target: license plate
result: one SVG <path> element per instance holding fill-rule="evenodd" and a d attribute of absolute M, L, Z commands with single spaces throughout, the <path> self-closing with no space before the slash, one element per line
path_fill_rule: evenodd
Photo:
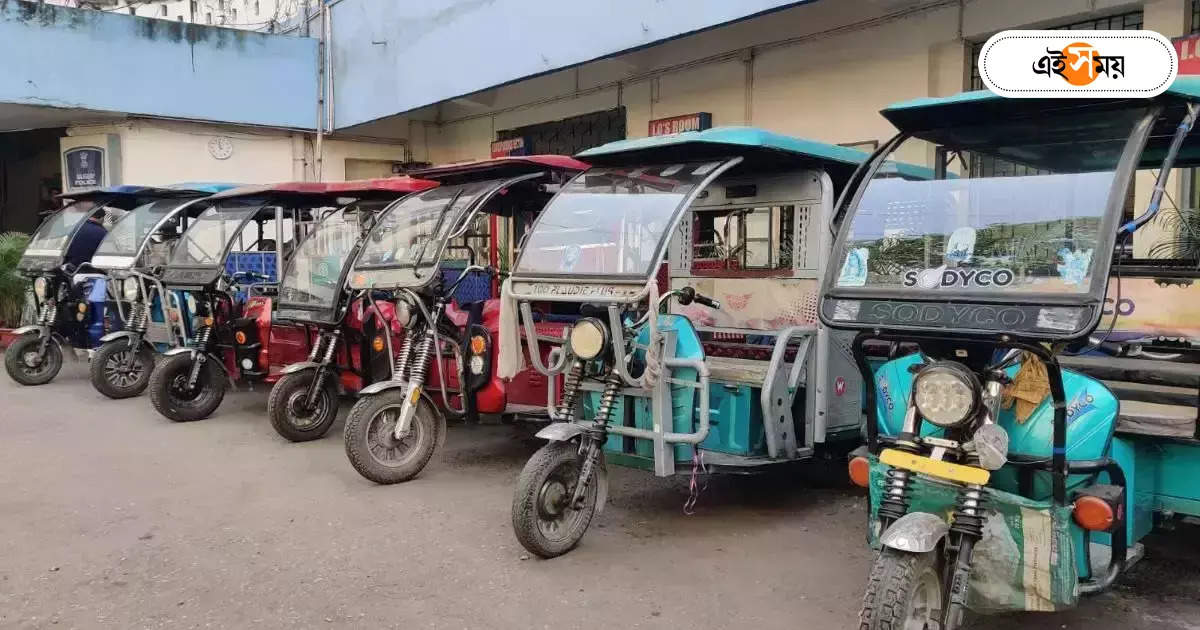
<path fill-rule="evenodd" d="M 895 467 L 932 476 L 943 479 L 969 484 L 985 485 L 990 477 L 990 472 L 984 469 L 937 460 L 892 449 L 884 449 L 880 455 L 880 462 Z"/>

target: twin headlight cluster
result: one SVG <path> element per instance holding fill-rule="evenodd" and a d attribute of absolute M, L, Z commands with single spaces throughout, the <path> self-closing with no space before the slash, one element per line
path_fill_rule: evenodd
<path fill-rule="evenodd" d="M 921 370 L 916 377 L 914 384 L 914 402 L 918 413 L 926 420 L 935 425 L 945 428 L 952 428 L 964 424 L 972 418 L 979 405 L 981 388 L 975 375 L 963 365 L 953 362 L 937 362 Z"/>

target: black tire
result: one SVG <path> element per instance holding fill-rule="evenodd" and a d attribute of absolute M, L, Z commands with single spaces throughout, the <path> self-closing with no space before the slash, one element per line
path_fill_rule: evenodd
<path fill-rule="evenodd" d="M 444 436 L 446 429 L 446 420 L 427 399 L 421 397 L 412 419 L 410 436 L 398 444 L 391 435 L 404 400 L 404 390 L 397 388 L 361 397 L 351 410 L 347 418 L 344 435 L 346 453 L 352 465 L 363 477 L 380 484 L 393 484 L 408 481 L 416 477 L 427 465 Z"/>
<path fill-rule="evenodd" d="M 5 351 L 5 366 L 8 373 L 15 382 L 27 386 L 43 385 L 53 380 L 61 370 L 63 362 L 62 350 L 57 340 L 52 338 L 48 341 L 45 354 L 39 362 L 36 358 L 38 347 L 41 341 L 37 334 L 25 334 L 13 341 Z"/>
<path fill-rule="evenodd" d="M 196 385 L 191 393 L 182 390 L 192 367 L 192 354 L 181 353 L 167 357 L 156 366 L 152 373 L 149 389 L 152 404 L 159 413 L 176 422 L 199 420 L 209 416 L 221 405 L 227 385 L 224 372 L 211 357 L 205 362 L 198 377 Z"/>
<path fill-rule="evenodd" d="M 113 399 L 121 399 L 139 395 L 148 387 L 155 362 L 155 353 L 144 344 L 139 343 L 137 347 L 130 349 L 129 338 L 118 338 L 102 344 L 93 354 L 89 368 L 91 381 L 95 389 L 102 394 Z M 129 358 L 129 353 L 134 353 L 133 362 L 128 370 L 125 366 Z"/>
<path fill-rule="evenodd" d="M 308 369 L 285 375 L 274 384 L 268 402 L 268 413 L 273 427 L 279 435 L 293 442 L 302 442 L 318 439 L 326 435 L 336 419 L 338 408 L 338 398 L 335 379 L 329 377 L 316 398 L 316 407 L 312 410 L 304 410 L 304 401 L 310 386 L 317 374 L 317 369 Z"/>
<path fill-rule="evenodd" d="M 918 554 L 884 548 L 877 557 L 871 571 L 860 617 L 860 630 L 907 630 L 927 628 L 940 628 L 943 611 L 941 578 L 936 561 L 936 551 Z M 924 623 L 920 620 L 926 616 L 933 623 Z"/>
<path fill-rule="evenodd" d="M 522 470 L 515 489 L 512 510 L 512 525 L 517 539 L 530 552 L 543 558 L 551 558 L 564 554 L 577 546 L 588 528 L 596 512 L 601 476 L 607 474 L 602 460 L 597 464 L 583 498 L 584 503 L 578 510 L 564 506 L 573 495 L 582 462 L 577 443 L 554 441 L 546 444 L 531 457 Z"/>

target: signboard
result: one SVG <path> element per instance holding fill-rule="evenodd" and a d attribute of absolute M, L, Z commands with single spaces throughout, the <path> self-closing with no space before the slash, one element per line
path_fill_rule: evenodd
<path fill-rule="evenodd" d="M 1200 38 L 1200 34 L 1195 34 L 1172 39 L 1179 61 L 1178 75 L 1195 75 L 1200 74 Z"/>
<path fill-rule="evenodd" d="M 104 150 L 98 147 L 86 146 L 73 148 L 64 152 L 64 159 L 66 167 L 66 183 L 68 191 L 76 192 L 100 187 L 104 185 Z"/>
<path fill-rule="evenodd" d="M 490 153 L 492 158 L 512 156 L 521 156 L 529 154 L 529 144 L 524 137 L 512 138 L 514 139 L 500 140 L 491 143 L 490 148 Z"/>
<path fill-rule="evenodd" d="M 650 120 L 648 127 L 648 136 L 655 136 L 665 135 L 690 131 L 698 131 L 712 128 L 712 114 L 707 112 L 698 112 L 679 116 Z"/>

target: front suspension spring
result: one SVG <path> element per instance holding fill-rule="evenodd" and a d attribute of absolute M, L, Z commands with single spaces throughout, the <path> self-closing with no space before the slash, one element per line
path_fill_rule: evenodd
<path fill-rule="evenodd" d="M 986 517 L 984 496 L 982 486 L 975 484 L 968 484 L 959 491 L 956 499 L 953 519 L 949 530 L 977 540 L 982 537 L 983 525 Z"/>
<path fill-rule="evenodd" d="M 415 336 L 413 329 L 408 329 L 402 341 L 400 348 L 395 358 L 393 366 L 394 379 L 399 380 L 404 380 Z M 390 330 L 384 333 L 390 335 Z"/>
<path fill-rule="evenodd" d="M 576 359 L 564 375 L 562 394 L 557 409 L 557 413 L 560 421 L 570 422 L 574 420 L 577 397 L 584 367 L 583 361 Z"/>
<path fill-rule="evenodd" d="M 206 349 L 213 329 L 209 326 L 203 326 L 197 331 L 195 346 L 201 350 Z"/>
<path fill-rule="evenodd" d="M 148 326 L 149 310 L 145 303 L 139 301 L 131 305 L 131 311 L 128 320 L 128 328 L 132 331 L 140 333 L 144 333 Z"/>
<path fill-rule="evenodd" d="M 410 368 L 410 373 L 409 382 L 424 383 L 429 364 L 429 360 L 434 343 L 434 339 L 432 329 L 425 334 L 423 339 L 417 343 Z"/>
<path fill-rule="evenodd" d="M 884 492 L 878 510 L 879 518 L 887 524 L 901 518 L 907 513 L 909 500 L 911 475 L 908 471 L 897 468 L 887 468 L 884 486 Z"/>
<path fill-rule="evenodd" d="M 620 389 L 622 382 L 620 375 L 614 370 L 609 372 L 605 380 L 604 389 L 601 395 L 594 417 L 594 421 L 598 427 L 602 427 L 608 422 L 620 395 Z"/>

